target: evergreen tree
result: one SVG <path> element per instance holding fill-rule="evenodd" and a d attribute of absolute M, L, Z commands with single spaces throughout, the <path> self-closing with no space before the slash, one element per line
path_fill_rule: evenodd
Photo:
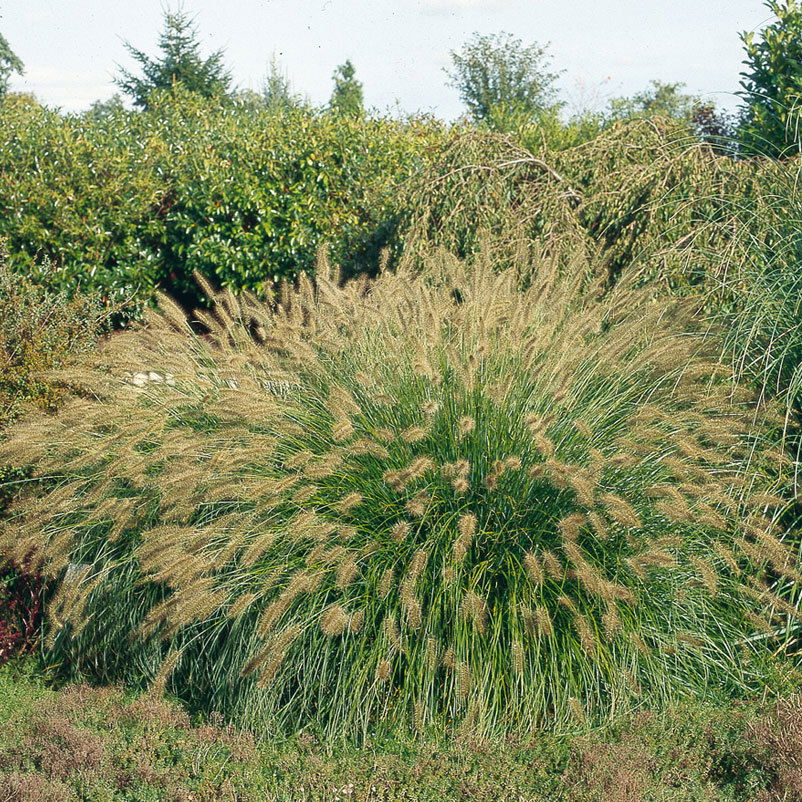
<path fill-rule="evenodd" d="M 330 108 L 333 113 L 342 116 L 359 117 L 364 113 L 363 104 L 363 93 L 362 84 L 355 77 L 355 68 L 351 61 L 347 60 L 344 64 L 338 66 L 333 75 L 334 87 L 330 103 Z"/>
<path fill-rule="evenodd" d="M 12 51 L 9 44 L 3 35 L 0 32 L 0 97 L 6 94 L 11 74 L 13 73 L 22 74 L 24 70 L 24 65 L 17 55 Z"/>
<path fill-rule="evenodd" d="M 744 100 L 740 126 L 740 138 L 745 152 L 776 157 L 799 151 L 800 136 L 799 123 L 802 112 L 802 6 L 798 0 L 771 1 L 766 4 L 777 20 L 762 30 L 758 40 L 753 33 L 741 33 L 747 57 L 744 63 L 748 69 L 741 74 Z"/>
<path fill-rule="evenodd" d="M 281 67 L 277 59 L 274 55 L 270 63 L 269 70 L 262 87 L 262 96 L 269 109 L 284 110 L 300 105 L 300 98 L 293 93 L 291 84 L 286 73 Z"/>
<path fill-rule="evenodd" d="M 164 25 L 159 41 L 160 57 L 152 58 L 126 41 L 126 49 L 140 65 L 142 74 L 138 76 L 123 69 L 115 82 L 127 94 L 132 98 L 135 106 L 146 109 L 150 94 L 157 89 L 169 89 L 177 84 L 204 97 L 212 97 L 224 94 L 228 91 L 231 79 L 223 64 L 223 51 L 219 49 L 204 59 L 201 55 L 196 26 L 191 18 L 180 11 L 165 11 Z"/>

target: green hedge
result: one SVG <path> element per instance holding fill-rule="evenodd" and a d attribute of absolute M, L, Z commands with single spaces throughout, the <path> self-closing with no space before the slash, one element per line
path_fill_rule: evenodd
<path fill-rule="evenodd" d="M 440 137 L 440 124 L 426 120 L 345 120 L 302 109 L 279 113 L 229 102 L 201 102 L 175 91 L 162 96 L 147 113 L 116 110 L 100 118 L 89 115 L 65 117 L 22 96 L 9 96 L 0 108 L 0 236 L 5 236 L 20 270 L 36 274 L 43 255 L 58 268 L 52 279 L 59 288 L 98 289 L 110 301 L 146 297 L 158 286 L 195 301 L 191 272 L 198 270 L 225 286 L 261 291 L 276 280 L 312 268 L 319 246 L 326 241 L 337 259 L 347 262 L 352 272 L 375 260 L 375 251 L 383 245 L 392 216 L 392 189 L 426 160 L 429 147 Z"/>

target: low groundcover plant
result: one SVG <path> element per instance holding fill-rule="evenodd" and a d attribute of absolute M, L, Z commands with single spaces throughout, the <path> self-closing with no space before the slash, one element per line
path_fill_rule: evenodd
<path fill-rule="evenodd" d="M 281 733 L 313 726 L 332 735 L 384 727 L 468 726 L 479 732 L 525 731 L 603 717 L 645 702 L 656 707 L 682 695 L 754 692 L 776 671 L 770 656 L 793 635 L 798 570 L 793 548 L 780 528 L 784 457 L 769 445 L 778 413 L 733 384 L 709 335 L 695 333 L 681 306 L 623 285 L 602 294 L 584 252 L 556 246 L 532 268 L 528 287 L 480 257 L 471 265 L 434 253 L 422 271 L 405 268 L 341 285 L 321 264 L 317 281 L 283 287 L 273 304 L 222 293 L 211 313 L 196 313 L 208 332 L 195 334 L 179 308 L 165 298 L 140 330 L 116 335 L 88 368 L 67 377 L 81 392 L 57 415 L 26 419 L 0 445 L 0 461 L 33 466 L 34 477 L 19 497 L 3 530 L 0 549 L 19 558 L 34 553 L 58 587 L 47 614 L 47 661 L 98 680 L 148 681 L 199 708 L 221 710 Z"/>

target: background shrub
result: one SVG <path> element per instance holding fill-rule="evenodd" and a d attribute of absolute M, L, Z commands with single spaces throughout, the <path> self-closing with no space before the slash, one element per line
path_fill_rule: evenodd
<path fill-rule="evenodd" d="M 521 730 L 603 717 L 635 703 L 659 706 L 680 695 L 748 693 L 772 680 L 772 658 L 795 633 L 796 553 L 775 522 L 786 503 L 777 493 L 787 481 L 782 455 L 761 445 L 781 423 L 769 407 L 757 413 L 710 355 L 712 343 L 688 331 L 689 321 L 673 302 L 657 303 L 621 284 L 600 302 L 584 256 L 562 256 L 538 265 L 535 281 L 521 291 L 512 272 L 432 258 L 422 275 L 405 269 L 341 286 L 321 274 L 317 291 L 303 278 L 296 291 L 284 286 L 275 310 L 224 294 L 212 314 L 198 313 L 212 335 L 192 336 L 179 309 L 166 302 L 144 331 L 114 337 L 97 368 L 83 376 L 87 392 L 53 419 L 27 420 L 0 449 L 0 456 L 57 480 L 54 490 L 36 489 L 18 502 L 0 543 L 12 555 L 33 550 L 60 587 L 48 613 L 47 659 L 69 671 L 169 688 L 192 705 L 236 713 L 271 729 L 319 728 L 344 735 L 384 727 L 468 726 L 478 732 Z"/>
<path fill-rule="evenodd" d="M 619 124 L 580 146 L 565 149 L 527 148 L 513 137 L 455 127 L 428 167 L 400 187 L 396 252 L 413 258 L 418 247 L 422 255 L 432 241 L 469 260 L 483 248 L 492 248 L 498 268 L 522 263 L 520 254 L 536 250 L 557 235 L 582 237 L 597 250 L 596 269 L 609 285 L 624 275 L 652 285 L 654 292 L 700 298 L 700 312 L 727 333 L 724 349 L 739 377 L 770 397 L 782 399 L 789 409 L 786 444 L 795 455 L 798 449 L 798 417 L 802 408 L 802 321 L 800 310 L 800 205 L 798 161 L 735 160 L 690 137 L 686 126 L 655 118 Z"/>
<path fill-rule="evenodd" d="M 56 289 L 96 291 L 110 303 L 149 299 L 155 288 L 167 289 L 190 307 L 200 300 L 191 275 L 197 269 L 218 285 L 266 294 L 278 279 L 314 269 L 316 251 L 324 242 L 348 275 L 374 270 L 380 251 L 388 245 L 394 260 L 436 243 L 465 258 L 493 246 L 498 267 L 520 264 L 520 252 L 536 251 L 556 234 L 585 237 L 604 253 L 595 264 L 611 280 L 629 270 L 679 295 L 706 294 L 708 313 L 744 309 L 744 318 L 735 324 L 742 348 L 778 352 L 777 344 L 798 329 L 790 299 L 795 298 L 795 212 L 795 164 L 733 159 L 698 141 L 684 124 L 658 117 L 625 122 L 566 143 L 522 129 L 508 135 L 420 118 L 403 120 L 338 117 L 292 105 L 267 107 L 237 99 L 203 100 L 180 90 L 154 95 L 148 111 L 134 113 L 114 104 L 104 112 L 64 117 L 23 96 L 9 95 L 0 105 L 0 235 L 6 235 L 15 271 Z M 788 387 L 796 364 L 784 356 L 781 385 Z M 755 306 L 764 298 L 777 300 L 764 314 Z M 768 322 L 779 313 L 779 329 L 773 337 Z M 749 332 L 752 319 L 765 321 Z"/>
<path fill-rule="evenodd" d="M 145 119 L 119 110 L 101 118 L 64 117 L 24 97 L 8 96 L 0 106 L 0 203 L 2 232 L 13 259 L 13 270 L 35 280 L 46 280 L 52 289 L 99 291 L 112 303 L 128 300 L 139 290 L 152 287 L 157 280 L 158 264 L 151 243 L 159 239 L 161 206 L 168 189 L 158 169 L 158 157 L 165 152 L 156 130 L 148 130 Z M 45 277 L 41 269 L 45 263 L 55 269 Z"/>
<path fill-rule="evenodd" d="M 655 280 L 661 289 L 685 295 L 705 291 L 726 276 L 728 267 L 750 257 L 743 215 L 746 209 L 771 204 L 785 168 L 776 165 L 742 161 L 723 156 L 690 135 L 687 126 L 667 119 L 653 118 L 620 123 L 575 146 L 566 148 L 549 147 L 530 138 L 469 129 L 452 128 L 442 147 L 435 151 L 429 166 L 406 181 L 398 193 L 400 218 L 396 248 L 407 250 L 433 242 L 467 259 L 492 242 L 499 267 L 515 264 L 522 249 L 537 248 L 556 234 L 584 237 L 599 249 L 598 268 L 611 280 L 626 272 L 638 272 L 642 279 Z"/>
<path fill-rule="evenodd" d="M 150 298 L 155 287 L 165 288 L 193 303 L 198 302 L 191 274 L 196 269 L 223 286 L 260 292 L 277 280 L 312 268 L 318 245 L 327 240 L 334 254 L 357 270 L 374 261 L 384 241 L 390 190 L 426 159 L 427 146 L 438 139 L 440 124 L 433 121 L 341 118 L 302 108 L 273 110 L 231 100 L 205 101 L 179 89 L 152 96 L 147 112 L 130 112 L 117 106 L 105 114 L 64 117 L 21 98 L 7 98 L 0 109 L 0 235 L 6 236 L 16 269 L 37 276 L 43 256 L 57 269 L 47 279 L 55 288 L 97 290 L 113 301 Z"/>
<path fill-rule="evenodd" d="M 12 272 L 7 254 L 0 242 L 0 430 L 17 417 L 24 408 L 33 406 L 54 409 L 64 392 L 45 376 L 75 361 L 93 349 L 107 313 L 99 302 L 86 296 L 71 297 L 64 293 L 56 293 Z"/>
<path fill-rule="evenodd" d="M 55 293 L 11 272 L 6 254 L 0 242 L 0 437 L 6 427 L 26 410 L 41 409 L 54 410 L 64 398 L 65 390 L 53 381 L 52 371 L 70 366 L 92 349 L 102 326 L 101 304 L 83 297 L 68 298 L 65 293 Z M 33 650 L 38 638 L 43 599 L 42 579 L 30 565 L 30 554 L 20 555 L 18 561 L 8 561 L 6 553 L 0 553 L 0 664 L 15 655 Z M 0 462 L 0 518 L 4 514 L 7 504 L 28 473 Z"/>
<path fill-rule="evenodd" d="M 39 572 L 27 565 L 8 564 L 4 562 L 0 566 L 0 665 L 19 655 L 33 652 L 38 642 L 43 604 L 42 579 Z"/>

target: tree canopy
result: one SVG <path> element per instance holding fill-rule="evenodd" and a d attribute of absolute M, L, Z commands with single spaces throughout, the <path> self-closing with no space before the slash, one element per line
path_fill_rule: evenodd
<path fill-rule="evenodd" d="M 746 70 L 741 73 L 744 103 L 740 128 L 742 144 L 746 152 L 777 157 L 799 150 L 799 124 L 802 95 L 802 6 L 798 0 L 771 0 L 765 4 L 777 19 L 761 31 L 758 39 L 752 32 L 740 34 L 746 50 Z"/>
<path fill-rule="evenodd" d="M 302 97 L 293 91 L 292 85 L 284 69 L 274 55 L 270 63 L 267 74 L 262 85 L 262 97 L 265 104 L 270 108 L 276 110 L 284 110 L 296 107 L 303 103 Z"/>
<path fill-rule="evenodd" d="M 12 73 L 22 74 L 24 70 L 23 62 L 20 59 L 12 50 L 6 38 L 0 32 L 0 97 L 7 92 L 9 80 Z"/>
<path fill-rule="evenodd" d="M 159 38 L 159 56 L 152 58 L 126 41 L 126 49 L 141 67 L 141 76 L 122 68 L 115 82 L 123 91 L 132 98 L 135 106 L 146 109 L 151 92 L 161 89 L 169 89 L 177 84 L 204 97 L 212 97 L 224 94 L 229 90 L 231 79 L 223 63 L 223 50 L 218 50 L 203 59 L 196 27 L 192 18 L 182 11 L 168 11 L 164 14 L 164 26 Z"/>
<path fill-rule="evenodd" d="M 667 83 L 652 79 L 648 88 L 629 97 L 614 98 L 610 102 L 610 115 L 612 119 L 633 119 L 656 116 L 661 116 L 687 123 L 691 121 L 696 110 L 702 103 L 699 97 L 682 91 L 685 87 L 684 83 Z"/>
<path fill-rule="evenodd" d="M 449 78 L 449 85 L 457 89 L 470 115 L 474 120 L 491 122 L 511 114 L 533 116 L 558 106 L 554 84 L 559 74 L 548 71 L 550 60 L 547 54 L 547 47 L 535 43 L 527 45 L 510 34 L 503 33 L 484 35 L 476 34 L 465 44 L 460 52 L 451 51 L 452 66 L 445 70 Z"/>
<path fill-rule="evenodd" d="M 337 67 L 333 74 L 334 86 L 330 102 L 330 108 L 333 113 L 340 116 L 357 117 L 363 115 L 363 92 L 362 83 L 356 79 L 354 66 L 349 59 Z"/>

